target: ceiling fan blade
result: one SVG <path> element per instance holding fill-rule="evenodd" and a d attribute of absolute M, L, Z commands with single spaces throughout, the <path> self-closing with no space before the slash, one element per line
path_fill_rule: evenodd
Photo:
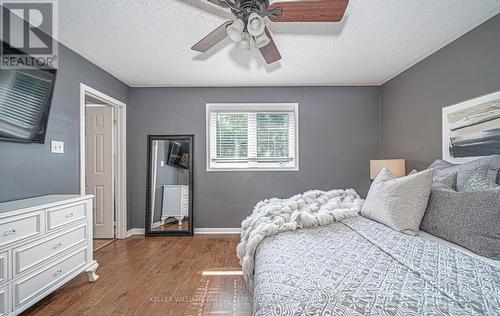
<path fill-rule="evenodd" d="M 220 26 L 205 37 L 193 46 L 191 49 L 195 51 L 201 52 L 205 52 L 227 37 L 226 30 L 227 26 L 228 26 L 234 22 L 232 21 L 227 21 Z"/>
<path fill-rule="evenodd" d="M 265 32 L 268 37 L 270 41 L 267 45 L 259 49 L 261 53 L 267 64 L 270 64 L 275 62 L 281 59 L 281 56 L 279 51 L 272 37 L 272 36 L 267 27 L 266 26 L 265 31 Z"/>
<path fill-rule="evenodd" d="M 269 11 L 279 8 L 282 10 L 282 14 L 278 18 L 269 17 L 271 21 L 276 22 L 337 22 L 341 21 L 350 0 L 316 0 L 314 1 L 302 1 L 276 2 L 272 3 L 268 8 Z"/>

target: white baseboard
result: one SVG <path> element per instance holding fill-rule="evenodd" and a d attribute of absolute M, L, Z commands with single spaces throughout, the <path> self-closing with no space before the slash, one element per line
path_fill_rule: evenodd
<path fill-rule="evenodd" d="M 241 228 L 195 228 L 194 230 L 194 234 L 241 234 Z M 127 231 L 127 237 L 129 237 L 133 235 L 144 235 L 146 229 L 142 228 L 133 228 Z"/>
<path fill-rule="evenodd" d="M 143 228 L 133 228 L 127 231 L 127 237 L 129 237 L 133 235 L 144 235 L 145 231 L 145 229 Z"/>
<path fill-rule="evenodd" d="M 195 228 L 194 231 L 195 234 L 241 234 L 241 228 Z"/>

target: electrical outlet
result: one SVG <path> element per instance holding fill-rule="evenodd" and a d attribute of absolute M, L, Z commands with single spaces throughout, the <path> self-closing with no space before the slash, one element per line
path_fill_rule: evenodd
<path fill-rule="evenodd" d="M 64 153 L 64 142 L 60 141 L 53 141 L 55 140 L 51 141 L 51 153 Z"/>
<path fill-rule="evenodd" d="M 162 159 L 160 162 L 160 166 L 163 167 L 165 166 L 165 163 Z"/>

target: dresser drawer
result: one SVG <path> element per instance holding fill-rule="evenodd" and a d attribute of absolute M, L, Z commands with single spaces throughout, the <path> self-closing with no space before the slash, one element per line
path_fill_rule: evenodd
<path fill-rule="evenodd" d="M 10 244 L 17 241 L 41 234 L 41 215 L 40 211 L 35 213 L 28 213 L 30 214 L 16 216 L 0 220 L 0 247 Z"/>
<path fill-rule="evenodd" d="M 13 250 L 14 264 L 14 274 L 18 274 L 61 253 L 66 250 L 78 244 L 86 241 L 87 237 L 87 225 L 82 225 L 78 227 L 35 243 L 19 247 Z"/>
<path fill-rule="evenodd" d="M 63 226 L 77 221 L 86 217 L 86 203 L 78 203 L 80 204 L 65 205 L 67 206 L 48 209 L 47 212 L 47 230 L 50 231 L 59 228 Z"/>
<path fill-rule="evenodd" d="M 74 252 L 55 263 L 41 269 L 23 278 L 13 281 L 14 309 L 28 302 L 40 293 L 72 273 L 86 264 L 87 260 L 87 249 L 83 248 Z"/>
<path fill-rule="evenodd" d="M 10 310 L 10 295 L 8 286 L 4 286 L 6 287 L 0 288 L 0 316 L 6 315 L 9 314 Z"/>
<path fill-rule="evenodd" d="M 2 252 L 4 253 L 0 253 L 0 283 L 6 282 L 9 277 L 8 262 L 8 252 Z"/>

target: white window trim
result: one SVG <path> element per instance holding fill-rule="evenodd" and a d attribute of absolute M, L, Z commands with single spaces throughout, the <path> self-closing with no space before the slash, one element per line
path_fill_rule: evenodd
<path fill-rule="evenodd" d="M 206 172 L 225 172 L 229 171 L 234 172 L 246 172 L 278 171 L 282 172 L 299 171 L 299 159 L 300 155 L 299 146 L 299 118 L 298 103 L 206 103 L 206 118 L 205 122 L 206 126 Z M 272 108 L 272 111 L 280 111 L 280 106 L 287 110 L 291 107 L 294 107 L 295 119 L 295 133 L 294 137 L 295 141 L 295 167 L 269 167 L 247 168 L 212 168 L 210 165 L 210 117 L 211 110 L 222 110 L 227 109 L 233 111 L 235 107 L 240 111 L 269 111 L 269 108 Z"/>

